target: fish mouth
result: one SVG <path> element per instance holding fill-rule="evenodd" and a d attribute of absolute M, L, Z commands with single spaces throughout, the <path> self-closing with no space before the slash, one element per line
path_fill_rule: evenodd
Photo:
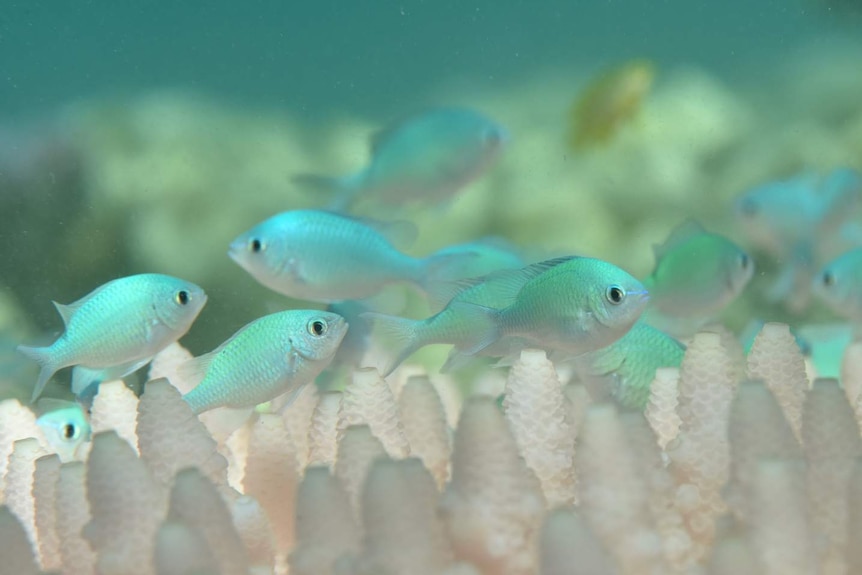
<path fill-rule="evenodd" d="M 241 255 L 244 251 L 244 243 L 242 244 L 238 242 L 234 242 L 230 244 L 227 253 L 228 257 L 243 268 L 245 267 L 242 262 Z"/>

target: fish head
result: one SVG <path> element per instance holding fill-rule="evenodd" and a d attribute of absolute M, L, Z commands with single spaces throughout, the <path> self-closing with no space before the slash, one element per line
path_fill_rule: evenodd
<path fill-rule="evenodd" d="M 812 281 L 812 292 L 835 312 L 842 316 L 855 319 L 862 318 L 862 291 L 859 286 L 862 279 L 862 248 L 857 248 L 842 255 L 827 264 L 817 273 Z"/>
<path fill-rule="evenodd" d="M 593 264 L 581 280 L 587 295 L 586 305 L 590 316 L 595 323 L 594 328 L 596 342 L 611 343 L 628 331 L 640 317 L 649 302 L 649 295 L 645 285 L 625 271 L 612 264 L 598 260 L 592 260 Z"/>
<path fill-rule="evenodd" d="M 299 315 L 291 328 L 290 339 L 292 347 L 299 356 L 311 362 L 329 364 L 334 357 L 348 330 L 347 321 L 340 315 L 330 312 L 315 310 L 308 310 Z"/>
<path fill-rule="evenodd" d="M 735 244 L 731 244 L 733 248 L 728 250 L 724 263 L 725 275 L 729 292 L 733 298 L 744 290 L 745 287 L 751 280 L 755 271 L 755 264 L 753 258 L 744 250 Z"/>
<path fill-rule="evenodd" d="M 170 276 L 160 276 L 160 280 L 153 293 L 153 308 L 159 321 L 175 333 L 185 334 L 200 313 L 207 301 L 207 295 L 201 287 L 191 282 Z"/>
<path fill-rule="evenodd" d="M 817 192 L 817 178 L 815 174 L 805 172 L 790 179 L 771 182 L 757 186 L 741 194 L 733 203 L 734 216 L 752 243 L 773 253 L 785 253 L 790 245 L 793 245 L 815 233 L 826 208 L 825 203 Z"/>
<path fill-rule="evenodd" d="M 265 285 L 272 283 L 281 273 L 287 269 L 292 258 L 289 237 L 290 227 L 285 227 L 286 221 L 282 218 L 277 216 L 263 222 L 242 234 L 232 241 L 228 250 L 229 257 L 256 279 Z"/>
<path fill-rule="evenodd" d="M 72 402 L 59 402 L 67 405 L 48 411 L 39 417 L 36 422 L 39 426 L 47 440 L 64 462 L 74 459 L 78 448 L 84 443 L 90 441 L 92 432 L 90 424 L 80 405 Z"/>

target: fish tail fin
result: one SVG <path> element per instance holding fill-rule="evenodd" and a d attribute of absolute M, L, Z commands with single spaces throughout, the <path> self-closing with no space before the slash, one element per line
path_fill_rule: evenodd
<path fill-rule="evenodd" d="M 364 182 L 365 172 L 358 172 L 347 176 L 334 177 L 315 174 L 298 174 L 291 179 L 295 184 L 319 193 L 327 193 L 333 197 L 327 209 L 340 212 L 349 210 L 355 202 Z"/>
<path fill-rule="evenodd" d="M 395 356 L 383 372 L 383 377 L 387 377 L 412 354 L 427 344 L 422 336 L 422 329 L 423 321 L 384 314 L 376 312 L 363 312 L 360 317 L 374 322 L 377 327 L 391 339 L 397 342 Z"/>
<path fill-rule="evenodd" d="M 37 362 L 40 366 L 40 371 L 31 399 L 31 403 L 34 403 L 39 397 L 50 379 L 59 367 L 55 363 L 53 346 L 47 347 L 34 347 L 21 345 L 16 348 L 19 352 Z"/>

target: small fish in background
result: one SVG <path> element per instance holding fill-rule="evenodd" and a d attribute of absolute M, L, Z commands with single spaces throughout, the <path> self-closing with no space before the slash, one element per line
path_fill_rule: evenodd
<path fill-rule="evenodd" d="M 91 441 L 91 427 L 88 419 L 81 405 L 75 402 L 64 401 L 55 399 L 43 398 L 38 403 L 38 409 L 42 412 L 36 421 L 48 442 L 63 462 L 72 461 L 78 459 L 78 450 L 82 444 Z"/>
<path fill-rule="evenodd" d="M 650 91 L 656 74 L 655 65 L 647 59 L 637 59 L 605 72 L 590 82 L 575 102 L 570 113 L 569 146 L 576 151 L 607 143 L 623 126 L 637 115 L 644 100 Z"/>
<path fill-rule="evenodd" d="M 461 108 L 439 108 L 406 118 L 374 134 L 370 141 L 371 159 L 369 165 L 358 172 L 342 177 L 330 177 L 315 175 L 299 175 L 293 179 L 298 184 L 334 192 L 337 196 L 330 207 L 335 210 L 348 210 L 361 200 L 369 200 L 381 205 L 392 206 L 420 203 L 436 205 L 445 204 L 467 185 L 485 172 L 496 160 L 510 138 L 507 130 L 492 120 L 473 110 Z"/>
<path fill-rule="evenodd" d="M 71 366 L 83 366 L 90 370 L 109 369 L 120 377 L 127 375 L 146 365 L 158 352 L 185 335 L 207 301 L 207 297 L 202 288 L 188 281 L 161 274 L 140 274 L 110 281 L 74 303 L 66 305 L 54 303 L 65 324 L 65 332 L 52 345 L 45 347 L 17 346 L 20 352 L 38 362 L 41 369 L 31 400 L 36 400 L 53 374 L 60 369 Z M 72 390 L 77 393 L 84 390 Z"/>
<path fill-rule="evenodd" d="M 655 376 L 656 370 L 663 367 L 679 367 L 686 349 L 684 345 L 667 334 L 649 325 L 643 321 L 638 321 L 626 334 L 606 347 L 566 360 L 574 365 L 577 376 L 586 386 L 591 396 L 596 400 L 610 396 L 626 409 L 643 411 L 649 399 L 650 386 Z"/>
<path fill-rule="evenodd" d="M 434 252 L 435 256 L 460 255 L 472 255 L 472 257 L 458 258 L 438 275 L 438 280 L 449 281 L 481 277 L 500 270 L 510 270 L 521 269 L 527 265 L 516 246 L 501 237 L 485 237 L 477 240 L 465 243 L 451 245 Z"/>
<path fill-rule="evenodd" d="M 782 301 L 791 311 L 800 312 L 807 307 L 810 297 L 811 280 L 824 261 L 857 244 L 861 236 L 852 221 L 862 200 L 862 175 L 853 169 L 838 168 L 824 174 L 808 170 L 790 178 L 760 185 L 742 194 L 734 203 L 734 213 L 750 242 L 756 247 L 775 257 L 783 266 L 767 295 L 771 301 Z"/>
<path fill-rule="evenodd" d="M 263 222 L 241 235 L 230 244 L 228 255 L 261 284 L 281 294 L 298 299 L 327 303 L 368 298 L 375 295 L 387 285 L 400 282 L 410 283 L 426 292 L 441 277 L 447 277 L 449 267 L 464 265 L 462 261 L 475 259 L 476 254 L 467 252 L 416 258 L 399 251 L 387 237 L 388 229 L 385 223 L 316 210 L 295 210 L 279 214 Z"/>
<path fill-rule="evenodd" d="M 856 248 L 845 253 L 825 265 L 812 281 L 812 292 L 832 310 L 839 316 L 848 320 L 857 325 L 862 324 L 862 248 Z"/>
<path fill-rule="evenodd" d="M 318 310 L 290 310 L 265 316 L 246 325 L 215 350 L 182 364 L 178 369 L 179 375 L 185 379 L 201 381 L 184 398 L 196 415 L 217 408 L 244 409 L 268 402 L 284 394 L 289 395 L 283 405 L 288 406 L 303 386 L 312 381 L 331 363 L 348 329 L 348 323 L 340 315 Z"/>
<path fill-rule="evenodd" d="M 466 356 L 485 355 L 499 357 L 511 355 L 526 347 L 563 352 L 575 355 L 606 346 L 623 335 L 640 316 L 648 300 L 648 295 L 642 284 L 623 270 L 602 260 L 580 257 L 568 257 L 542 262 L 520 270 L 498 272 L 478 281 L 475 287 L 456 296 L 442 312 L 425 320 L 418 321 L 373 314 L 372 318 L 402 343 L 396 361 L 396 365 L 417 349 L 431 343 L 453 343 L 456 347 L 447 363 L 450 368 L 459 364 Z"/>
<path fill-rule="evenodd" d="M 753 276 L 755 266 L 751 257 L 741 248 L 724 236 L 708 232 L 694 220 L 688 220 L 673 230 L 664 243 L 654 247 L 656 263 L 653 271 L 643 282 L 650 295 L 650 306 L 645 315 L 647 322 L 675 334 L 689 335 L 704 323 L 713 318 L 729 305 L 743 290 Z"/>

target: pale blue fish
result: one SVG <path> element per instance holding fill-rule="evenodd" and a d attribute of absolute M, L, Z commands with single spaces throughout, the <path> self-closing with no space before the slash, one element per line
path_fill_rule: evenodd
<path fill-rule="evenodd" d="M 82 444 L 91 441 L 91 427 L 88 419 L 80 403 L 45 398 L 38 402 L 38 406 L 42 413 L 36 421 L 48 442 L 63 462 L 75 460 L 78 456 L 78 450 Z"/>
<path fill-rule="evenodd" d="M 793 310 L 800 311 L 808 304 L 811 278 L 817 271 L 818 262 L 831 255 L 822 253 L 822 249 L 843 243 L 847 223 L 859 206 L 862 199 L 862 178 L 856 170 L 839 168 L 822 175 L 812 171 L 806 171 L 789 179 L 760 185 L 742 194 L 734 203 L 734 211 L 749 240 L 759 248 L 776 257 L 783 267 L 768 294 L 773 301 L 783 301 Z"/>
<path fill-rule="evenodd" d="M 812 288 L 813 293 L 838 315 L 857 324 L 862 324 L 862 248 L 856 248 L 845 253 L 825 265 L 814 278 Z"/>
<path fill-rule="evenodd" d="M 180 366 L 179 372 L 182 377 L 201 380 L 199 384 L 183 397 L 196 414 L 217 408 L 248 409 L 288 393 L 287 406 L 303 386 L 312 381 L 331 363 L 349 327 L 341 316 L 326 311 L 312 310 L 289 310 L 265 316 L 246 325 L 214 351 L 191 360 Z"/>
<path fill-rule="evenodd" d="M 297 183 L 330 190 L 336 193 L 333 209 L 342 210 L 351 208 L 358 200 L 365 199 L 388 205 L 400 205 L 420 202 L 434 204 L 444 203 L 487 170 L 499 156 L 509 139 L 508 132 L 496 122 L 473 110 L 458 108 L 438 108 L 407 118 L 375 134 L 371 140 L 371 160 L 367 167 L 353 174 L 342 177 L 303 175 L 294 178 Z"/>
<path fill-rule="evenodd" d="M 371 316 L 401 342 L 396 364 L 421 347 L 433 343 L 451 343 L 455 345 L 455 354 L 466 356 L 487 355 L 498 357 L 508 355 L 526 347 L 565 352 L 574 355 L 603 347 L 622 336 L 639 317 L 648 301 L 648 295 L 642 284 L 625 271 L 609 263 L 592 258 L 569 257 L 550 260 L 515 271 L 503 271 L 475 280 L 475 285 L 455 296 L 443 311 L 425 320 L 418 321 L 375 314 Z M 449 362 L 458 362 L 454 357 Z"/>
<path fill-rule="evenodd" d="M 188 281 L 161 274 L 142 274 L 116 279 L 103 285 L 81 299 L 69 305 L 54 303 L 65 324 L 65 332 L 51 346 L 36 348 L 19 345 L 18 350 L 37 361 L 42 368 L 31 399 L 36 400 L 53 374 L 64 367 L 79 366 L 97 370 L 109 368 L 118 372 L 128 372 L 147 363 L 160 351 L 184 335 L 189 329 L 206 302 L 207 297 L 202 288 Z"/>
<path fill-rule="evenodd" d="M 311 210 L 295 210 L 279 214 L 263 222 L 241 235 L 230 244 L 229 256 L 264 286 L 289 297 L 326 303 L 367 298 L 375 295 L 386 285 L 399 282 L 408 282 L 425 291 L 441 277 L 445 277 L 450 266 L 462 265 L 461 260 L 476 258 L 472 253 L 433 255 L 426 258 L 415 258 L 396 249 L 388 237 L 378 229 L 377 223 L 325 211 Z"/>
<path fill-rule="evenodd" d="M 574 365 L 579 378 L 583 382 L 594 399 L 610 396 L 626 409 L 643 410 L 649 399 L 651 383 L 655 377 L 656 369 L 664 367 L 679 367 L 685 351 L 685 346 L 672 337 L 642 321 L 638 321 L 627 333 L 607 347 L 575 357 L 570 360 Z"/>

